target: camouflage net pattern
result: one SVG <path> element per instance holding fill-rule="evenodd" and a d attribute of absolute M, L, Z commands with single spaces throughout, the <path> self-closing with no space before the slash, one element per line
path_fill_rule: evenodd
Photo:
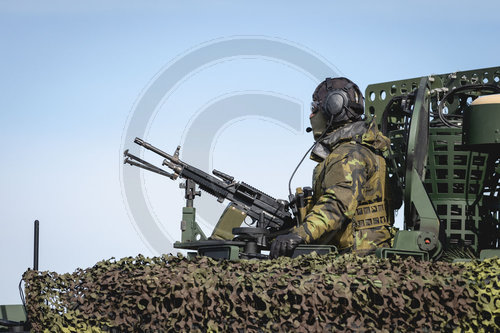
<path fill-rule="evenodd" d="M 61 274 L 28 270 L 24 276 L 28 316 L 34 331 L 41 332 L 265 332 L 383 331 L 452 331 L 491 332 L 498 331 L 500 326 L 500 262 L 499 258 L 463 263 L 427 262 L 410 259 L 379 259 L 371 256 L 367 257 L 324 255 L 313 254 L 292 259 L 283 257 L 273 260 L 243 260 L 238 262 L 218 261 L 205 257 L 190 259 L 169 255 L 151 258 L 140 256 L 102 261 L 90 268 L 77 270 L 71 274 Z"/>

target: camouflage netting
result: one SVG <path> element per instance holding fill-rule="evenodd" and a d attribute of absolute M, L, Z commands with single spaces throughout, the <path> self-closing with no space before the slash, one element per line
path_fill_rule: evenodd
<path fill-rule="evenodd" d="M 79 332 L 118 331 L 122 332 L 153 331 L 251 332 L 286 331 L 306 332 L 315 331 L 487 331 L 498 331 L 500 326 L 500 258 L 460 264 L 421 262 L 410 259 L 383 260 L 372 257 L 339 256 L 318 256 L 314 254 L 293 259 L 283 258 L 272 260 L 244 260 L 239 262 L 217 261 L 205 257 L 189 260 L 180 256 L 168 256 L 149 258 L 141 257 L 102 261 L 90 268 L 60 275 L 53 272 L 27 271 L 24 275 L 28 315 L 35 331 L 66 332 Z"/>

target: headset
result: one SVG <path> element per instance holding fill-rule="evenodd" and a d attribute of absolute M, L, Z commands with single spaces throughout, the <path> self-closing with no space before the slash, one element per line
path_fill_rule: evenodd
<path fill-rule="evenodd" d="M 351 120 L 359 120 L 364 110 L 362 102 L 362 96 L 359 92 L 359 88 L 354 83 L 349 81 L 343 88 L 333 88 L 333 79 L 327 78 L 325 81 L 328 94 L 321 105 L 321 109 L 326 119 L 329 119 L 329 124 Z M 349 98 L 348 91 L 353 88 L 356 101 L 353 101 Z"/>

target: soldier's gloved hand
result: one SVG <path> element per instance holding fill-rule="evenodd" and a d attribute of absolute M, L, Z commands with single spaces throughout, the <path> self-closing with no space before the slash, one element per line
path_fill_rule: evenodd
<path fill-rule="evenodd" d="M 271 243 L 270 258 L 276 258 L 283 255 L 290 256 L 292 255 L 296 247 L 300 244 L 304 243 L 304 239 L 298 235 L 293 233 L 288 233 L 290 234 L 280 235 Z"/>

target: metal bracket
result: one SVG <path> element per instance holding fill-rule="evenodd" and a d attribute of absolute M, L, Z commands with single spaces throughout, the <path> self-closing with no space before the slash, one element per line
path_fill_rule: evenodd
<path fill-rule="evenodd" d="M 193 207 L 183 207 L 182 213 L 183 213 L 182 217 L 181 226 L 181 240 L 183 243 L 188 242 L 192 242 L 197 241 L 206 240 L 207 238 L 199 226 L 196 221 L 196 209 Z"/>

